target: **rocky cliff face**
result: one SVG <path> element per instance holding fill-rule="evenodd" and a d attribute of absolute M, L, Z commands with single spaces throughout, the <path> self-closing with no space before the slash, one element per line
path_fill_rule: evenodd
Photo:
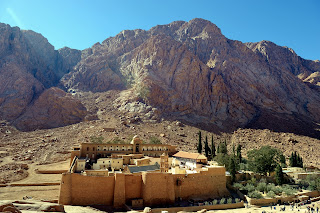
<path fill-rule="evenodd" d="M 203 123 L 208 126 L 213 125 L 223 129 L 231 127 L 244 126 L 254 126 L 265 127 L 281 131 L 293 131 L 304 134 L 317 134 L 311 121 L 320 121 L 320 112 L 317 107 L 320 103 L 319 91 L 315 89 L 318 77 L 319 62 L 305 60 L 296 55 L 291 49 L 277 46 L 271 42 L 248 43 L 246 44 L 226 38 L 217 26 L 208 21 L 201 19 L 195 19 L 188 22 L 179 21 L 166 25 L 157 26 L 147 31 L 140 30 L 124 31 L 117 35 L 82 52 L 82 58 L 75 70 L 64 77 L 62 81 L 66 87 L 95 92 L 132 86 L 138 97 L 144 89 L 144 101 L 160 110 L 162 115 L 175 116 L 193 123 Z M 307 129 L 298 128 L 303 124 Z M 307 85 L 302 80 L 310 82 Z"/>
<path fill-rule="evenodd" d="M 58 84 L 60 79 L 65 73 L 69 72 L 71 66 L 81 59 L 63 60 L 67 56 L 59 54 L 49 42 L 40 34 L 30 31 L 22 31 L 16 27 L 13 28 L 8 25 L 2 24 L 0 22 L 0 120 L 7 120 L 19 124 L 16 120 L 25 114 L 29 106 L 47 89 Z M 22 129 L 30 129 L 29 127 L 34 126 L 32 119 L 29 123 L 25 123 L 25 126 L 17 125 Z M 55 122 L 50 123 L 48 119 L 48 125 L 45 126 L 55 127 Z M 40 111 L 44 108 L 31 108 L 35 111 Z"/>
<path fill-rule="evenodd" d="M 248 47 L 263 58 L 267 63 L 276 68 L 280 70 L 284 70 L 293 74 L 305 82 L 309 82 L 316 85 L 320 81 L 317 77 L 320 70 L 320 62 L 316 61 L 306 60 L 300 57 L 295 53 L 293 49 L 286 47 L 282 47 L 275 44 L 269 41 L 263 41 L 256 43 L 246 43 L 247 47 Z"/>
<path fill-rule="evenodd" d="M 55 87 L 51 87 L 51 88 L 44 91 L 34 102 L 34 103 L 28 106 L 24 114 L 14 121 L 13 123 L 18 129 L 26 131 L 45 128 L 44 129 L 64 126 L 76 123 L 83 121 L 87 113 L 86 108 L 82 105 L 80 101 L 75 99 L 71 97 L 72 95 L 66 93 L 60 89 Z"/>
<path fill-rule="evenodd" d="M 59 84 L 67 90 L 102 92 L 115 89 L 126 90 L 125 95 L 115 105 L 124 110 L 129 102 L 144 102 L 143 106 L 151 106 L 159 117 L 167 117 L 184 120 L 190 123 L 199 124 L 224 130 L 231 130 L 237 127 L 249 127 L 268 128 L 279 131 L 288 131 L 320 137 L 316 123 L 320 121 L 319 73 L 320 69 L 319 61 L 306 60 L 296 55 L 292 49 L 278 46 L 272 42 L 264 41 L 256 43 L 243 43 L 226 38 L 218 27 L 211 22 L 201 19 L 194 19 L 188 22 L 179 21 L 164 25 L 156 26 L 147 31 L 143 30 L 126 30 L 113 37 L 82 51 L 63 48 L 57 51 L 41 35 L 31 31 L 24 31 L 4 25 L 0 25 L 0 60 L 1 64 L 0 75 L 14 80 L 0 82 L 0 100 L 1 118 L 14 121 L 19 128 L 32 120 L 31 112 L 44 105 L 37 103 L 38 98 L 46 89 Z M 71 123 L 83 120 L 84 111 L 78 109 L 78 113 Z M 36 121 L 32 128 L 37 128 L 45 123 Z M 67 122 L 53 122 L 56 124 L 45 128 L 67 124 Z M 72 106 L 82 110 L 81 104 L 72 100 L 78 107 Z M 17 87 L 20 83 L 24 88 Z M 71 110 L 65 110 L 70 114 Z"/>

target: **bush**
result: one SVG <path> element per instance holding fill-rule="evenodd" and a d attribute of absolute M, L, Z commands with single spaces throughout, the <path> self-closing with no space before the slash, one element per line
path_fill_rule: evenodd
<path fill-rule="evenodd" d="M 119 137 L 116 137 L 112 139 L 109 143 L 116 144 L 124 144 L 125 142 L 125 141 L 120 139 Z"/>
<path fill-rule="evenodd" d="M 263 192 L 267 190 L 267 184 L 263 182 L 259 183 L 257 186 L 257 190 L 261 192 Z"/>
<path fill-rule="evenodd" d="M 315 190 L 319 190 L 320 192 L 320 177 L 318 177 L 315 175 L 311 175 L 309 176 L 308 176 L 306 180 L 301 180 L 299 183 L 300 187 L 304 189 L 307 189 L 311 191 Z"/>
<path fill-rule="evenodd" d="M 228 204 L 231 204 L 232 202 L 232 198 L 228 198 L 227 201 Z"/>
<path fill-rule="evenodd" d="M 225 204 L 226 200 L 227 199 L 223 198 L 220 200 L 220 204 Z"/>
<path fill-rule="evenodd" d="M 255 189 L 254 185 L 253 185 L 249 183 L 247 183 L 245 187 L 243 188 L 249 192 L 251 192 L 255 190 Z"/>
<path fill-rule="evenodd" d="M 248 183 L 250 183 L 254 185 L 258 184 L 257 183 L 257 182 L 256 178 L 252 177 L 251 180 L 248 181 Z"/>
<path fill-rule="evenodd" d="M 162 144 L 159 138 L 158 138 L 154 136 L 150 138 L 150 144 Z"/>
<path fill-rule="evenodd" d="M 242 163 L 239 164 L 240 170 L 248 171 L 249 169 L 249 168 L 248 164 Z"/>
<path fill-rule="evenodd" d="M 272 191 L 269 191 L 266 195 L 268 196 L 266 197 L 274 198 L 276 194 Z"/>
<path fill-rule="evenodd" d="M 240 201 L 240 199 L 239 198 L 235 198 L 235 203 L 241 202 Z"/>
<path fill-rule="evenodd" d="M 283 193 L 288 196 L 292 195 L 297 192 L 296 191 L 296 190 L 291 187 L 287 186 L 285 187 L 283 187 Z"/>
<path fill-rule="evenodd" d="M 235 183 L 234 182 L 233 187 L 238 189 L 241 190 L 245 187 L 241 184 L 239 183 Z"/>
<path fill-rule="evenodd" d="M 258 191 L 253 191 L 251 192 L 247 195 L 251 198 L 261 199 L 263 197 L 261 193 Z"/>
<path fill-rule="evenodd" d="M 218 200 L 214 199 L 212 202 L 213 205 L 216 205 L 218 202 Z"/>
<path fill-rule="evenodd" d="M 95 136 L 91 136 L 90 139 L 91 143 L 99 144 L 103 143 L 104 139 L 102 136 L 97 137 Z"/>

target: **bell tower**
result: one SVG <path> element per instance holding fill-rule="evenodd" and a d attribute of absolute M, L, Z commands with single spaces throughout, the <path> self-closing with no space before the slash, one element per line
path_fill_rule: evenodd
<path fill-rule="evenodd" d="M 160 172 L 168 172 L 169 170 L 169 164 L 168 155 L 165 153 L 163 153 L 160 157 Z"/>

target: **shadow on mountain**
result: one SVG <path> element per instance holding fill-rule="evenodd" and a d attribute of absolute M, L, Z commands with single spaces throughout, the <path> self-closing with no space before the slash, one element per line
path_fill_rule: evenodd
<path fill-rule="evenodd" d="M 265 111 L 262 111 L 249 123 L 245 126 L 237 126 L 230 122 L 225 122 L 222 129 L 216 125 L 208 123 L 200 123 L 202 122 L 194 123 L 189 119 L 185 119 L 178 116 L 165 116 L 165 120 L 175 121 L 179 121 L 184 124 L 198 128 L 207 131 L 211 132 L 217 135 L 222 135 L 222 133 L 231 133 L 239 128 L 264 129 L 268 129 L 275 132 L 293 133 L 298 135 L 302 135 L 314 138 L 320 139 L 320 124 L 315 123 L 311 119 L 307 121 L 307 118 L 300 116 L 296 114 L 288 115 L 290 114 L 283 114 Z"/>
<path fill-rule="evenodd" d="M 255 129 L 267 129 L 271 130 L 275 132 L 283 132 L 294 133 L 294 134 L 307 136 L 319 139 L 320 137 L 320 125 L 316 123 L 311 120 L 307 120 L 307 118 L 300 116 L 296 114 L 288 115 L 290 114 L 278 114 L 270 112 L 263 111 L 253 120 L 247 125 L 244 127 Z"/>

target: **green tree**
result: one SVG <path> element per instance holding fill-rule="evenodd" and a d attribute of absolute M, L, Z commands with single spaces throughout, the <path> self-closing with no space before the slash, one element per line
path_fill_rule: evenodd
<path fill-rule="evenodd" d="M 233 156 L 229 158 L 229 168 L 228 172 L 229 170 L 231 177 L 231 183 L 234 183 L 236 178 L 236 162 L 235 162 L 236 160 L 234 156 Z"/>
<path fill-rule="evenodd" d="M 215 156 L 214 160 L 221 166 L 225 166 L 227 171 L 229 171 L 229 168 L 230 156 L 226 154 L 219 153 Z"/>
<path fill-rule="evenodd" d="M 154 136 L 153 135 L 150 139 L 150 142 L 148 143 L 153 144 L 162 144 L 159 138 L 158 138 Z"/>
<path fill-rule="evenodd" d="M 219 153 L 226 154 L 227 154 L 227 150 L 226 139 L 225 141 L 219 144 Z"/>
<path fill-rule="evenodd" d="M 301 158 L 299 154 L 298 153 L 297 160 L 297 166 L 303 168 L 303 163 L 302 156 Z"/>
<path fill-rule="evenodd" d="M 276 182 L 278 185 L 282 185 L 284 182 L 284 176 L 282 170 L 282 168 L 280 164 L 278 164 L 275 170 L 275 176 Z"/>
<path fill-rule="evenodd" d="M 100 136 L 99 137 L 93 136 L 91 136 L 90 139 L 91 143 L 94 143 L 99 144 L 103 143 L 104 139 L 104 137 Z"/>
<path fill-rule="evenodd" d="M 205 140 L 205 155 L 208 159 L 209 155 L 210 151 L 211 151 L 209 146 L 208 143 L 208 139 L 206 135 Z"/>
<path fill-rule="evenodd" d="M 290 157 L 289 160 L 289 165 L 290 167 L 294 167 L 295 163 L 294 160 L 295 160 L 293 152 L 292 152 Z"/>
<path fill-rule="evenodd" d="M 292 167 L 299 167 L 303 168 L 303 161 L 301 156 L 300 158 L 300 155 L 295 151 L 296 152 L 292 152 L 290 157 L 289 160 L 289 165 Z"/>
<path fill-rule="evenodd" d="M 242 163 L 242 159 L 241 148 L 242 148 L 240 144 L 238 144 L 237 149 L 237 157 L 239 164 Z"/>
<path fill-rule="evenodd" d="M 202 151 L 202 140 L 201 131 L 199 131 L 198 136 L 199 134 L 198 146 L 197 147 L 198 153 L 200 153 L 201 155 Z"/>
<path fill-rule="evenodd" d="M 213 136 L 212 134 L 211 141 L 211 159 L 212 159 L 216 156 L 216 152 L 215 154 L 216 150 L 215 145 L 213 140 Z"/>
<path fill-rule="evenodd" d="M 281 157 L 281 155 L 283 155 L 278 149 L 272 148 L 269 146 L 264 146 L 259 149 L 254 149 L 249 151 L 248 153 L 249 169 L 257 173 L 267 174 L 267 172 L 269 173 L 275 170 L 276 166 L 280 163 Z"/>
<path fill-rule="evenodd" d="M 217 147 L 217 154 L 220 153 L 220 142 Z"/>

